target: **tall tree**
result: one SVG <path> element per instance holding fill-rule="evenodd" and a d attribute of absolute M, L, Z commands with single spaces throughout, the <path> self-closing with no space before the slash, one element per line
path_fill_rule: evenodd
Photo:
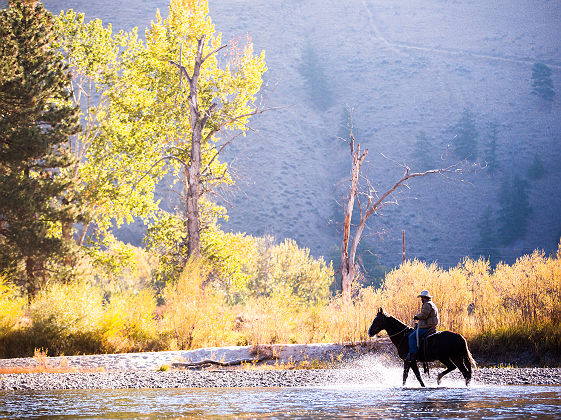
<path fill-rule="evenodd" d="M 137 36 L 136 31 L 113 33 L 111 25 L 104 26 L 98 18 L 86 23 L 84 15 L 69 11 L 60 14 L 56 19 L 56 30 L 60 34 L 58 46 L 72 74 L 72 102 L 81 109 L 82 129 L 67 140 L 76 159 L 69 172 L 76 186 L 71 198 L 80 204 L 82 223 L 78 225 L 67 225 L 63 231 L 67 238 L 74 236 L 76 241 L 89 256 L 98 269 L 104 269 L 108 275 L 115 274 L 121 269 L 134 263 L 133 254 L 114 237 L 112 230 L 138 218 L 147 220 L 155 214 L 157 206 L 154 196 L 155 185 L 165 175 L 161 166 L 152 168 L 148 176 L 139 179 L 160 156 L 160 146 L 151 140 L 145 125 L 139 117 L 141 105 L 145 102 L 146 93 L 130 87 L 128 82 L 130 70 L 146 51 L 144 46 Z"/>
<path fill-rule="evenodd" d="M 264 54 L 254 55 L 252 44 L 249 39 L 244 43 L 234 39 L 228 49 L 222 43 L 221 34 L 216 32 L 208 13 L 208 3 L 204 0 L 171 0 L 168 19 L 162 19 L 159 12 L 146 34 L 146 53 L 132 66 L 128 87 L 152 94 L 141 105 L 140 122 L 151 128 L 150 138 L 162 146 L 163 155 L 158 162 L 166 161 L 172 164 L 176 175 L 182 186 L 181 201 L 181 211 L 172 217 L 162 218 L 180 227 L 184 226 L 187 255 L 199 255 L 201 251 L 201 232 L 206 224 L 222 211 L 212 204 L 209 195 L 215 186 L 231 182 L 227 166 L 219 161 L 219 155 L 233 137 L 222 139 L 216 135 L 223 130 L 243 132 L 248 129 L 249 118 L 263 111 L 256 103 L 256 95 L 262 85 L 262 77 L 265 71 Z"/>
<path fill-rule="evenodd" d="M 70 76 L 54 46 L 53 17 L 40 3 L 13 1 L 0 15 L 0 44 L 4 50 L 11 49 L 13 55 L 2 59 L 0 86 L 0 258 L 3 269 L 16 274 L 23 264 L 25 268 L 25 286 L 31 299 L 48 276 L 54 260 L 69 251 L 69 244 L 61 238 L 62 224 L 74 222 L 76 214 L 67 197 L 72 182 L 64 171 L 74 163 L 66 140 L 78 130 L 77 110 L 70 101 Z M 12 65 L 11 70 L 5 65 Z"/>

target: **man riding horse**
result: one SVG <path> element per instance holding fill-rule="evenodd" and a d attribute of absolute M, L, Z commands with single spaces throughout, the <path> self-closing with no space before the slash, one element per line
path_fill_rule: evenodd
<path fill-rule="evenodd" d="M 419 321 L 416 329 L 409 336 L 409 353 L 406 360 L 412 362 L 416 360 L 418 348 L 418 340 L 430 332 L 436 332 L 436 328 L 439 323 L 439 319 L 438 310 L 436 306 L 432 301 L 429 291 L 424 290 L 417 296 L 422 300 L 421 312 L 413 317 L 414 319 Z"/>

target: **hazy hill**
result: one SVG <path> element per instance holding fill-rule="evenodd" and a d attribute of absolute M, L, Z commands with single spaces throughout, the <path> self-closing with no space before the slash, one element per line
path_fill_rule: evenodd
<path fill-rule="evenodd" d="M 337 221 L 342 216 L 336 201 L 341 199 L 350 164 L 348 147 L 335 137 L 346 133 L 345 107 L 352 106 L 358 141 L 370 149 L 368 178 L 382 191 L 403 173 L 401 168 L 379 154 L 410 165 L 414 171 L 423 167 L 414 149 L 417 136 L 423 130 L 432 145 L 428 157 L 437 160 L 453 140 L 452 128 L 466 108 L 472 112 L 478 133 L 479 153 L 483 158 L 491 123 L 496 123 L 499 172 L 494 177 L 484 170 L 473 171 L 461 182 L 435 177 L 412 182 L 410 191 L 404 189 L 398 194 L 399 206 L 389 206 L 371 224 L 373 235 L 364 242 L 388 267 L 401 262 L 401 231 L 406 230 L 407 256 L 435 260 L 448 267 L 470 253 L 479 239 L 478 225 L 487 206 L 491 205 L 496 218 L 500 206 L 498 199 L 502 180 L 517 174 L 524 178 L 537 151 L 546 169 L 545 177 L 528 183 L 532 211 L 526 237 L 498 250 L 507 260 L 538 247 L 549 252 L 556 249 L 561 233 L 561 24 L 561 2 L 544 0 L 383 0 L 283 0 L 210 0 L 212 18 L 225 40 L 249 34 L 258 50 L 266 50 L 267 105 L 287 107 L 258 117 L 252 123 L 256 131 L 230 149 L 228 156 L 238 178 L 237 186 L 227 194 L 233 204 L 225 229 L 258 235 L 271 234 L 278 239 L 293 238 L 317 255 L 335 256 L 339 242 Z M 88 2 L 48 0 L 44 4 L 55 13 L 70 7 L 113 24 L 115 29 L 147 26 L 159 6 L 165 16 L 168 2 L 141 0 L 92 0 Z M 550 108 L 531 92 L 532 65 L 538 61 L 549 65 L 557 94 Z M 138 228 L 132 228 L 122 236 L 137 243 L 141 234 Z"/>

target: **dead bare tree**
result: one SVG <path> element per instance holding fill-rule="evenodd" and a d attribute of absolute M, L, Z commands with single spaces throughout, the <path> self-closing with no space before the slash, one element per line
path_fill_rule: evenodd
<path fill-rule="evenodd" d="M 411 172 L 410 168 L 404 164 L 399 164 L 404 170 L 402 177 L 383 193 L 380 195 L 366 177 L 363 178 L 366 185 L 365 191 L 359 192 L 360 174 L 361 167 L 368 153 L 368 149 L 361 151 L 360 143 L 356 142 L 353 131 L 351 118 L 350 137 L 349 144 L 352 161 L 350 190 L 344 208 L 343 236 L 341 247 L 341 262 L 340 269 L 342 294 L 345 299 L 350 300 L 352 292 L 353 283 L 360 273 L 360 269 L 357 259 L 357 253 L 368 219 L 388 203 L 386 200 L 401 186 L 407 186 L 407 181 L 416 178 L 434 174 L 442 175 L 463 173 L 461 166 L 463 161 L 444 167 L 445 158 L 442 159 L 443 164 L 441 168 L 428 170 L 423 172 Z M 354 232 L 351 232 L 352 226 L 351 222 L 356 201 L 358 207 L 360 220 L 355 226 Z"/>

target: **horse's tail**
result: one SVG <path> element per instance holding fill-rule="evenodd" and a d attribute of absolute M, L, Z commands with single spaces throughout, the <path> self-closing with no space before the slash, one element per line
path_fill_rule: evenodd
<path fill-rule="evenodd" d="M 469 373 L 469 374 L 471 378 L 472 372 L 472 367 L 477 370 L 477 364 L 472 355 L 469 349 L 466 340 L 465 345 L 464 363 Z"/>

